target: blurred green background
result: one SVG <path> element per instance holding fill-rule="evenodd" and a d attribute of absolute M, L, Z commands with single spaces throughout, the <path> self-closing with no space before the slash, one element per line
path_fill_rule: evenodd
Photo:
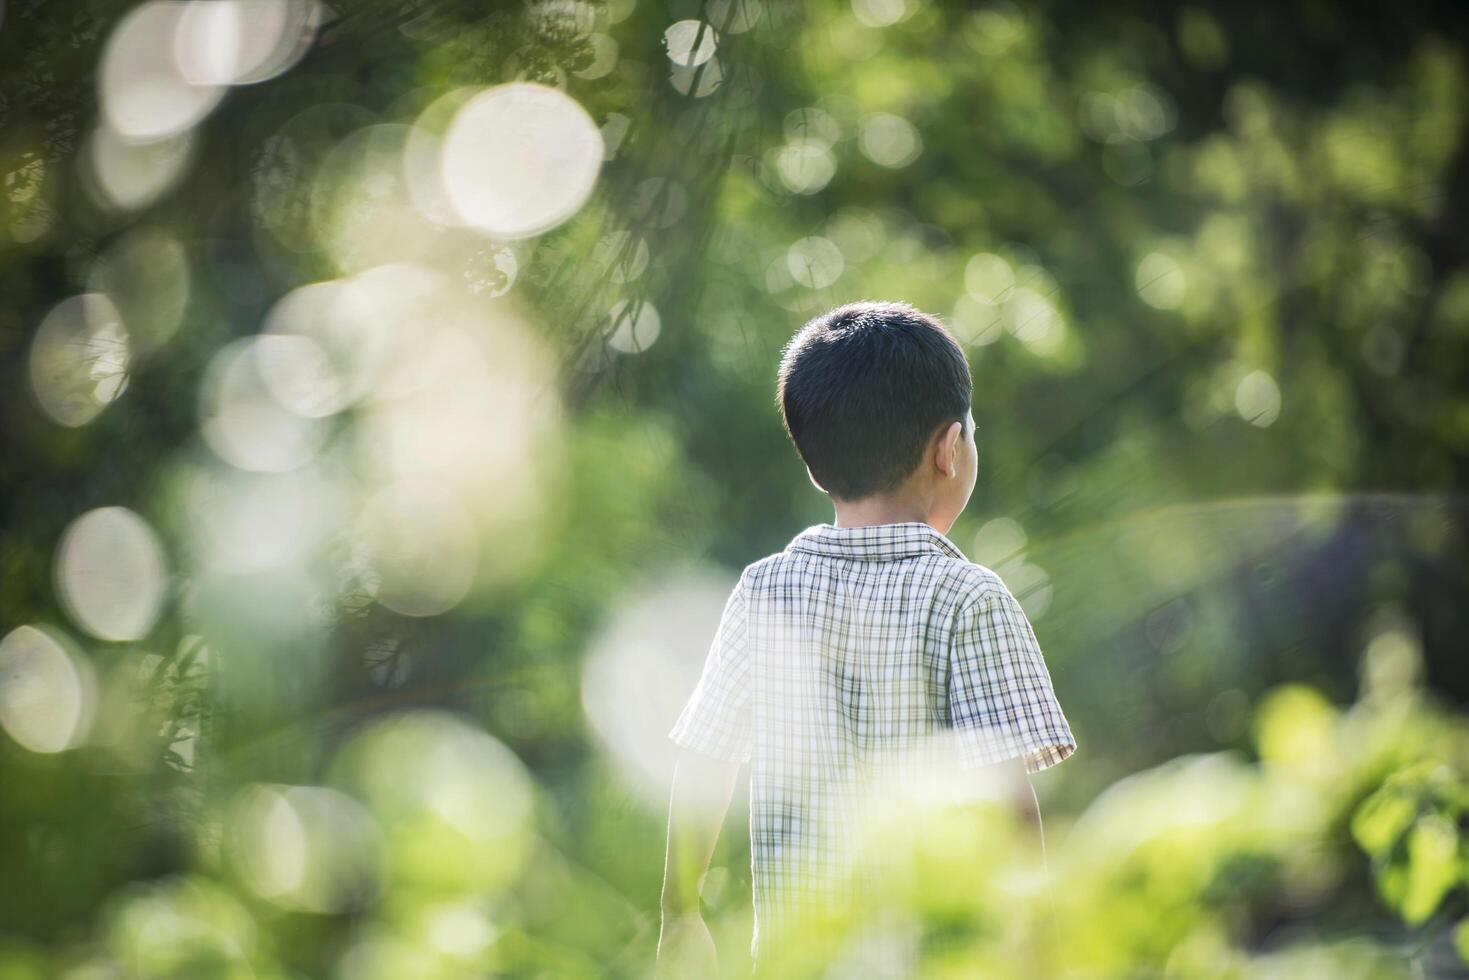
<path fill-rule="evenodd" d="M 784 440 L 773 398 L 779 348 L 806 318 L 851 299 L 903 299 L 944 318 L 971 356 L 981 479 L 951 539 L 1006 580 L 1030 614 L 1080 746 L 1074 759 L 1038 777 L 1062 941 L 1047 945 L 1041 893 L 995 874 L 994 836 L 938 814 L 912 889 L 817 928 L 786 976 L 1372 977 L 1464 975 L 1469 948 L 1466 481 L 1469 474 L 1469 83 L 1463 6 L 1411 1 L 1356 9 L 1310 0 L 1271 5 L 563 0 L 471 4 L 224 0 L 184 3 L 0 2 L 0 914 L 0 978 L 646 976 L 653 965 L 672 721 L 692 687 L 735 574 L 832 512 Z M 749 876 L 740 787 L 704 895 L 731 976 L 748 972 Z"/>

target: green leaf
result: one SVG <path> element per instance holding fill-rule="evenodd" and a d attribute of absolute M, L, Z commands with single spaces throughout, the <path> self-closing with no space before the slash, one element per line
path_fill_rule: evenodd
<path fill-rule="evenodd" d="M 1458 846 L 1458 832 L 1453 822 L 1441 814 L 1433 813 L 1421 817 L 1414 825 L 1408 840 L 1408 875 L 1407 888 L 1400 911 L 1405 921 L 1412 926 L 1422 923 L 1437 909 L 1444 896 L 1459 879 Z"/>
<path fill-rule="evenodd" d="M 1383 787 L 1371 796 L 1355 811 L 1351 823 L 1351 832 L 1360 847 L 1371 856 L 1379 856 L 1391 848 L 1412 823 L 1418 808 L 1417 800 L 1396 787 L 1389 785 Z"/>
<path fill-rule="evenodd" d="M 1331 757 L 1337 743 L 1333 734 L 1340 713 L 1318 690 L 1303 684 L 1286 684 L 1275 688 L 1263 697 L 1256 711 L 1254 722 L 1255 741 L 1262 759 L 1296 768 L 1309 768 Z"/>

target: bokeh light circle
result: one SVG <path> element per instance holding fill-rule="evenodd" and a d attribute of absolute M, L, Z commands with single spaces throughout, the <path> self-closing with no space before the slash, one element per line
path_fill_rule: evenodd
<path fill-rule="evenodd" d="M 56 753 L 75 746 L 89 733 L 95 704 L 95 679 L 89 662 L 67 647 L 58 635 L 40 627 L 25 625 L 14 629 L 0 641 L 0 726 L 21 746 L 35 753 Z"/>
<path fill-rule="evenodd" d="M 161 610 L 167 587 L 167 568 L 161 544 L 146 520 L 124 507 L 106 507 L 90 511 L 75 520 L 62 536 L 55 560 L 55 579 L 61 599 L 73 621 L 91 636 L 110 641 L 130 641 L 140 639 L 151 630 Z"/>
<path fill-rule="evenodd" d="M 717 33 L 709 24 L 696 20 L 681 20 L 668 27 L 663 35 L 667 55 L 674 65 L 682 67 L 694 67 L 704 63 L 714 56 L 718 45 Z"/>
<path fill-rule="evenodd" d="M 109 898 L 105 913 L 108 962 L 98 970 L 104 976 L 191 978 L 205 977 L 234 979 L 257 976 L 256 958 L 260 927 L 230 889 L 211 878 L 200 875 L 176 874 L 133 882 Z M 93 975 L 90 970 L 69 972 L 69 978 Z"/>
<path fill-rule="evenodd" d="M 967 291 L 976 298 L 996 306 L 1007 299 L 1016 282 L 1015 272 L 1006 259 L 993 253 L 977 253 L 968 260 L 965 271 L 965 286 Z"/>
<path fill-rule="evenodd" d="M 107 43 L 98 72 L 99 98 L 104 119 L 113 131 L 132 142 L 149 142 L 182 133 L 204 118 L 220 100 L 225 89 L 217 84 L 194 84 L 185 75 L 174 53 L 184 20 L 195 4 L 152 0 L 133 8 L 117 25 Z"/>
<path fill-rule="evenodd" d="M 1135 275 L 1135 286 L 1141 300 L 1154 308 L 1168 310 L 1177 308 L 1184 300 L 1186 285 L 1184 272 L 1178 262 L 1162 252 L 1151 252 L 1138 263 Z"/>
<path fill-rule="evenodd" d="M 787 265 L 789 273 L 794 282 L 811 289 L 824 289 L 835 283 L 840 277 L 845 268 L 845 260 L 839 247 L 829 239 L 819 236 L 810 236 L 793 242 L 787 252 Z"/>
<path fill-rule="evenodd" d="M 115 308 L 125 329 L 132 356 L 141 357 L 161 347 L 175 334 L 184 317 L 191 290 L 191 275 L 187 253 L 177 237 L 163 228 L 145 226 L 134 229 L 114 242 L 99 258 L 90 275 L 88 285 L 93 292 L 105 295 Z"/>
<path fill-rule="evenodd" d="M 404 886 L 420 894 L 444 897 L 494 894 L 510 884 L 522 869 L 532 847 L 533 785 L 520 759 L 502 743 L 459 716 L 441 711 L 416 709 L 380 717 L 354 736 L 333 763 L 334 783 L 365 804 L 383 830 L 392 887 Z"/>
<path fill-rule="evenodd" d="M 464 260 L 461 273 L 466 285 L 472 294 L 489 298 L 496 298 L 507 293 L 515 284 L 519 271 L 519 262 L 514 251 L 507 246 L 489 244 L 484 247 L 476 249 Z"/>
<path fill-rule="evenodd" d="M 618 607 L 617 613 L 594 638 L 582 670 L 581 689 L 582 704 L 592 728 L 622 776 L 650 802 L 665 800 L 675 746 L 666 736 L 697 682 L 733 582 L 713 570 L 695 568 L 682 570 L 648 592 Z"/>
<path fill-rule="evenodd" d="M 821 140 L 810 138 L 798 138 L 783 145 L 774 153 L 774 165 L 782 183 L 793 193 L 812 194 L 821 190 L 829 184 L 836 172 L 836 162 L 829 145 Z"/>
<path fill-rule="evenodd" d="M 1257 427 L 1268 427 L 1278 419 L 1281 408 L 1281 392 L 1274 378 L 1264 370 L 1255 370 L 1245 375 L 1239 382 L 1236 388 L 1234 398 L 1236 410 L 1241 418 Z"/>
<path fill-rule="evenodd" d="M 313 464 L 287 474 L 253 473 L 212 466 L 187 470 L 181 480 L 181 495 L 187 518 L 195 569 L 211 573 L 255 573 L 277 570 L 287 572 L 312 558 L 323 544 L 350 522 L 351 497 L 347 488 L 325 467 Z"/>
<path fill-rule="evenodd" d="M 283 908 L 322 914 L 346 912 L 378 894 L 384 872 L 382 843 L 377 826 L 363 805 L 337 790 L 311 786 L 252 785 L 239 792 L 231 809 L 231 855 L 246 884 L 256 895 Z"/>
<path fill-rule="evenodd" d="M 322 15 L 316 0 L 198 0 L 186 4 L 175 38 L 174 54 L 181 74 L 193 85 L 236 85 L 253 83 L 276 77 L 293 66 L 306 54 Z"/>
<path fill-rule="evenodd" d="M 407 187 L 415 209 L 433 223 L 445 226 L 457 225 L 459 220 L 444 188 L 442 158 L 443 138 L 460 108 L 481 90 L 470 87 L 459 87 L 437 97 L 417 115 L 404 144 L 401 162 L 402 179 Z"/>
<path fill-rule="evenodd" d="M 862 120 L 858 138 L 859 147 L 864 155 L 879 165 L 890 168 L 902 168 L 913 162 L 922 153 L 922 142 L 918 132 L 912 124 L 902 117 L 888 113 L 876 113 Z"/>
<path fill-rule="evenodd" d="M 311 179 L 310 220 L 316 238 L 342 271 L 359 271 L 409 255 L 424 255 L 435 247 L 437 229 L 418 211 L 404 162 L 415 128 L 399 123 L 379 123 L 358 128 L 336 142 L 321 161 Z"/>
<path fill-rule="evenodd" d="M 955 335 L 965 344 L 971 346 L 986 346 L 1000 339 L 1004 332 L 1004 318 L 1001 308 L 970 293 L 965 293 L 956 302 L 948 322 Z"/>
<path fill-rule="evenodd" d="M 450 205 L 464 223 L 505 241 L 538 235 L 562 223 L 582 207 L 595 186 L 604 153 L 601 131 L 583 107 L 561 90 L 530 82 L 517 82 L 486 89 L 467 101 L 457 112 L 442 142 L 442 183 Z"/>
<path fill-rule="evenodd" d="M 593 80 L 602 78 L 611 73 L 616 66 L 619 55 L 619 46 L 611 36 L 603 33 L 591 33 L 582 40 L 586 50 L 585 63 L 571 72 L 574 76 L 587 80 Z"/>
<path fill-rule="evenodd" d="M 852 0 L 851 4 L 854 17 L 866 27 L 879 28 L 890 26 L 901 21 L 911 13 L 909 0 Z"/>
<path fill-rule="evenodd" d="M 974 562 L 993 569 L 999 567 L 1023 555 L 1028 543 L 1028 535 L 1014 519 L 1002 517 L 993 519 L 985 523 L 976 534 L 971 549 Z"/>
<path fill-rule="evenodd" d="M 716 57 L 698 65 L 688 66 L 675 64 L 670 67 L 669 81 L 673 88 L 682 94 L 697 98 L 703 98 L 718 90 L 724 79 L 724 71 L 720 59 Z"/>
<path fill-rule="evenodd" d="M 622 299 L 609 310 L 610 328 L 606 343 L 618 352 L 631 353 L 645 350 L 655 342 L 661 331 L 661 318 L 655 306 L 647 300 L 635 303 Z"/>
<path fill-rule="evenodd" d="M 473 521 L 454 493 L 442 485 L 426 480 L 403 480 L 375 494 L 364 509 L 361 524 L 370 563 L 376 578 L 371 592 L 381 605 L 405 615 L 420 617 L 440 614 L 454 607 L 466 595 L 474 579 L 478 563 L 478 538 Z"/>
<path fill-rule="evenodd" d="M 190 130 L 145 144 L 135 144 L 123 139 L 104 125 L 93 130 L 86 144 L 83 159 L 88 179 L 88 189 L 101 206 L 116 210 L 136 210 L 144 208 L 158 200 L 182 178 L 193 159 L 194 139 Z"/>
<path fill-rule="evenodd" d="M 29 360 L 29 373 L 35 397 L 48 416 L 64 426 L 75 427 L 86 424 L 122 393 L 127 383 L 130 349 L 129 337 L 115 305 L 102 293 L 88 293 L 61 301 L 42 321 L 33 340 Z"/>
<path fill-rule="evenodd" d="M 1064 321 L 1049 295 L 1027 287 L 1020 287 L 1015 289 L 1005 304 L 1007 327 L 1015 337 L 1037 353 L 1053 353 L 1060 345 L 1064 337 Z"/>
<path fill-rule="evenodd" d="M 592 253 L 592 260 L 607 270 L 607 277 L 612 283 L 623 284 L 640 278 L 650 262 L 650 252 L 646 239 L 625 230 L 617 230 L 609 233 L 599 240 Z"/>
<path fill-rule="evenodd" d="M 384 315 L 385 307 L 376 301 L 375 289 L 363 286 L 374 281 L 374 274 L 360 279 L 329 280 L 300 286 L 280 298 L 267 314 L 264 332 L 284 338 L 303 338 L 311 342 L 311 348 L 281 348 L 310 351 L 308 360 L 293 364 L 288 356 L 264 359 L 262 382 L 285 407 L 312 418 L 337 412 L 361 399 L 376 381 L 385 357 L 392 325 Z M 311 383 L 304 390 L 298 386 L 309 379 Z"/>
<path fill-rule="evenodd" d="M 343 387 L 325 350 L 311 337 L 290 334 L 264 337 L 256 349 L 258 371 L 265 386 L 278 403 L 298 415 L 307 418 L 321 418 L 335 413 L 344 405 Z"/>
<path fill-rule="evenodd" d="M 243 469 L 264 472 L 283 472 L 298 468 L 316 455 L 325 436 L 320 420 L 298 414 L 277 398 L 267 377 L 279 377 L 286 369 L 278 362 L 288 360 L 301 350 L 291 339 L 276 335 L 263 335 L 239 339 L 220 350 L 208 368 L 201 389 L 201 430 L 207 443 L 224 460 Z M 304 366 L 300 373 L 307 376 L 314 368 Z M 277 382 L 275 387 L 290 386 L 295 382 Z M 302 399 L 318 397 L 294 392 Z M 319 404 L 328 396 L 322 395 L 315 403 Z"/>

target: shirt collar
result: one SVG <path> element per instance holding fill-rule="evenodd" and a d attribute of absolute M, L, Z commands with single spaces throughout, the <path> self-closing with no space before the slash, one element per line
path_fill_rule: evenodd
<path fill-rule="evenodd" d="M 948 537 L 924 522 L 910 521 L 843 528 L 827 523 L 813 525 L 796 536 L 787 547 L 786 551 L 800 551 L 835 558 L 872 561 L 886 561 L 931 554 L 941 554 L 967 561 L 962 552 Z"/>

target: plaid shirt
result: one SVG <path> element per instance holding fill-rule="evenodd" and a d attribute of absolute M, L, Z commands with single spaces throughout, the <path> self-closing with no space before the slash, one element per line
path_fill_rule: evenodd
<path fill-rule="evenodd" d="M 969 561 L 947 537 L 924 522 L 905 522 L 849 528 L 820 523 L 803 531 L 782 551 L 747 566 L 730 595 L 698 684 L 668 736 L 679 746 L 722 760 L 751 763 L 749 810 L 755 929 L 751 954 L 758 955 L 760 934 L 809 903 L 838 894 L 851 870 L 846 842 L 854 820 L 853 795 L 882 759 L 925 750 L 946 736 L 957 768 L 972 769 L 1022 756 L 1027 772 L 1038 772 L 1067 758 L 1077 746 L 1054 693 L 1042 652 L 1018 602 L 995 573 Z"/>

